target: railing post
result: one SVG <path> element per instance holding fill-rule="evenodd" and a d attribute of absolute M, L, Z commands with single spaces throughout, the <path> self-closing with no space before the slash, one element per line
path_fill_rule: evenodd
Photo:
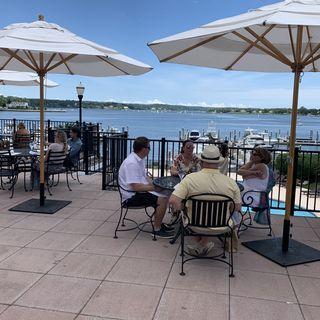
<path fill-rule="evenodd" d="M 13 118 L 13 131 L 15 134 L 16 130 L 16 118 Z"/>
<path fill-rule="evenodd" d="M 127 157 L 127 146 L 128 140 L 127 142 L 128 136 L 128 132 L 126 131 L 124 131 L 123 138 L 124 136 L 123 145 L 122 159 L 122 163 Z"/>
<path fill-rule="evenodd" d="M 100 136 L 99 123 L 97 123 L 97 132 L 96 136 L 97 134 L 96 142 L 97 142 L 96 144 L 97 158 L 100 158 Z"/>
<path fill-rule="evenodd" d="M 51 127 L 49 127 L 47 128 L 48 136 L 48 142 L 52 143 L 54 142 L 53 135 L 54 132 Z"/>
<path fill-rule="evenodd" d="M 107 137 L 105 136 L 103 136 L 103 147 L 102 154 L 103 152 L 102 165 L 102 190 L 106 190 L 106 184 L 107 166 Z"/>
<path fill-rule="evenodd" d="M 88 138 L 89 133 L 87 127 L 84 132 L 84 159 L 85 171 L 85 175 L 88 175 L 89 173 L 89 145 L 88 147 L 89 137 Z"/>
<path fill-rule="evenodd" d="M 161 177 L 164 177 L 165 173 L 165 161 L 166 159 L 165 160 L 166 149 L 165 151 L 166 147 L 166 140 L 167 139 L 163 138 L 161 140 L 161 151 L 160 168 L 160 173 Z"/>

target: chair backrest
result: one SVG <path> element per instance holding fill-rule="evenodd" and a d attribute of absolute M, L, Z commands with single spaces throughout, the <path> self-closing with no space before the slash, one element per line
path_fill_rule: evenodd
<path fill-rule="evenodd" d="M 67 155 L 64 151 L 55 151 L 49 150 L 49 153 L 47 163 L 48 166 L 61 166 L 62 168 L 65 159 Z"/>
<path fill-rule="evenodd" d="M 269 176 L 267 186 L 267 190 L 265 190 L 269 193 L 276 184 L 276 180 L 275 178 L 274 171 L 269 167 L 268 166 L 269 172 Z"/>
<path fill-rule="evenodd" d="M 0 170 L 8 169 L 11 168 L 14 163 L 14 159 L 11 155 L 10 150 L 2 150 L 0 153 Z"/>
<path fill-rule="evenodd" d="M 126 191 L 124 192 L 132 193 L 132 195 L 137 192 L 123 188 L 119 182 L 119 170 L 118 168 L 114 168 L 113 171 L 113 177 L 116 181 L 117 190 L 118 190 L 120 197 L 120 202 L 123 203 L 123 198 L 121 190 L 122 191 Z"/>
<path fill-rule="evenodd" d="M 30 134 L 26 134 L 16 133 L 14 137 L 13 146 L 17 148 L 24 148 L 28 147 L 31 140 Z"/>
<path fill-rule="evenodd" d="M 233 199 L 228 196 L 220 194 L 204 193 L 191 196 L 184 200 L 185 205 L 184 208 L 189 220 L 188 225 L 191 226 L 207 228 L 225 227 L 229 226 L 229 221 L 234 211 L 235 205 Z"/>

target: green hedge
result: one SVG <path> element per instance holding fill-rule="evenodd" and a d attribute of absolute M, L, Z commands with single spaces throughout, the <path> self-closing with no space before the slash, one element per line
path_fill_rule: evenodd
<path fill-rule="evenodd" d="M 316 154 L 303 154 L 305 155 L 299 154 L 298 161 L 297 175 L 297 179 L 313 182 L 316 181 L 316 177 L 320 174 L 320 157 Z M 278 155 L 275 160 L 275 167 L 279 174 L 283 175 L 287 175 L 288 165 L 288 153 L 284 153 Z"/>

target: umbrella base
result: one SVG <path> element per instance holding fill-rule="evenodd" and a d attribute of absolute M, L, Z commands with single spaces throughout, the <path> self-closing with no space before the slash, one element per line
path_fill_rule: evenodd
<path fill-rule="evenodd" d="M 295 240 L 290 240 L 289 249 L 286 253 L 282 251 L 282 238 L 273 238 L 275 239 L 270 239 L 254 241 L 242 242 L 243 245 L 248 248 L 283 267 L 285 267 L 307 263 L 311 262 L 320 261 L 320 251 Z"/>
<path fill-rule="evenodd" d="M 55 213 L 66 206 L 71 203 L 71 201 L 57 200 L 45 200 L 45 202 L 44 206 L 40 206 L 40 200 L 38 199 L 30 199 L 15 206 L 9 209 L 9 211 L 26 212 L 34 213 L 49 214 L 53 214 Z"/>

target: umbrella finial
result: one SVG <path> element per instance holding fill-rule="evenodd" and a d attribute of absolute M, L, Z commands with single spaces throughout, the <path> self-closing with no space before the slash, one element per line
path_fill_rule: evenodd
<path fill-rule="evenodd" d="M 40 21 L 44 21 L 44 15 L 40 14 L 38 16 L 38 20 Z"/>

